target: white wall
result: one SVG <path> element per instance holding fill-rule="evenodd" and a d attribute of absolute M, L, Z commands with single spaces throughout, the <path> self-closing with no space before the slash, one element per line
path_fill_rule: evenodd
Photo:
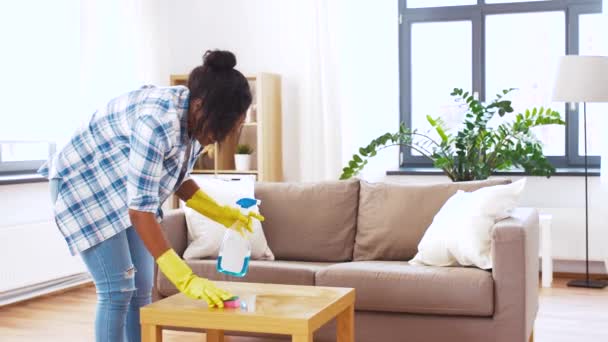
<path fill-rule="evenodd" d="M 54 223 L 53 215 L 49 196 L 48 183 L 40 183 L 13 185 L 0 185 L 0 293 L 17 288 L 49 281 L 84 272 L 85 268 L 80 258 L 72 257 L 62 236 Z"/>
<path fill-rule="evenodd" d="M 80 4 L 80 77 L 79 98 L 80 104 L 79 113 L 85 121 L 98 108 L 112 98 L 146 84 L 161 84 L 169 80 L 168 67 L 168 40 L 167 31 L 168 23 L 166 14 L 168 3 L 164 0 L 108 0 L 104 1 L 82 0 Z"/>

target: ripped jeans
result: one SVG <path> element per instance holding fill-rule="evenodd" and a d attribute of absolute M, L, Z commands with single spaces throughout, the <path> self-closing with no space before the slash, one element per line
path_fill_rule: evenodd
<path fill-rule="evenodd" d="M 84 251 L 80 254 L 93 278 L 97 291 L 97 305 L 95 325 L 96 342 L 141 342 L 141 334 L 139 308 L 151 302 L 151 292 L 153 284 L 154 260 L 144 245 L 134 228 L 130 227 L 105 241 Z M 54 201 L 56 198 L 56 190 L 59 184 L 53 184 L 56 180 L 51 180 L 51 195 Z"/>

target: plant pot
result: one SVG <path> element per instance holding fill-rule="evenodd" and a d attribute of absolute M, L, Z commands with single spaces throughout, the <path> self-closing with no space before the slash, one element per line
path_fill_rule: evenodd
<path fill-rule="evenodd" d="M 251 155 L 249 154 L 235 154 L 235 169 L 238 171 L 249 171 L 251 168 Z"/>

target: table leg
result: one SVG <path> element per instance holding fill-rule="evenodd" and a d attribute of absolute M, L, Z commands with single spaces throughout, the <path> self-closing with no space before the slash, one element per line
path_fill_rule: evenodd
<path fill-rule="evenodd" d="M 292 335 L 292 342 L 313 342 L 313 335 L 311 334 L 306 334 L 302 335 Z"/>
<path fill-rule="evenodd" d="M 354 342 L 354 305 L 350 305 L 352 306 L 347 307 L 344 311 L 337 316 L 337 342 Z"/>
<path fill-rule="evenodd" d="M 162 342 L 162 328 L 159 326 L 154 325 L 142 324 L 141 327 L 141 334 L 142 342 Z"/>
<path fill-rule="evenodd" d="M 529 340 L 529 342 L 534 342 L 534 330 L 532 330 Z"/>
<path fill-rule="evenodd" d="M 222 330 L 214 330 L 208 329 L 206 332 L 206 334 L 207 342 L 223 342 L 224 340 L 224 331 Z"/>

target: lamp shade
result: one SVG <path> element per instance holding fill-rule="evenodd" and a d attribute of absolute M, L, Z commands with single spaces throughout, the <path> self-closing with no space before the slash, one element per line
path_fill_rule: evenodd
<path fill-rule="evenodd" d="M 608 57 L 604 56 L 587 56 L 569 55 L 561 58 L 559 65 L 558 73 L 553 96 L 554 101 L 579 103 L 580 102 L 608 102 Z"/>

